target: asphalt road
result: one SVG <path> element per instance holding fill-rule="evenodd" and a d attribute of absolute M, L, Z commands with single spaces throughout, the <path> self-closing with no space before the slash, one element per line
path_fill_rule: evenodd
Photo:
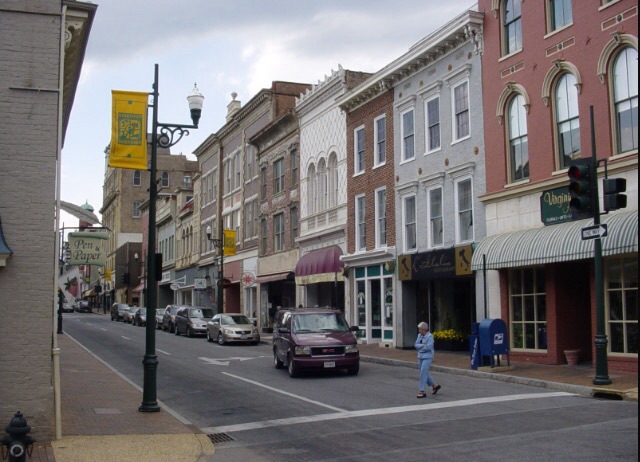
<path fill-rule="evenodd" d="M 218 441 L 214 461 L 365 461 L 369 462 L 445 460 L 525 460 L 638 461 L 638 406 L 635 402 L 602 400 L 496 381 L 437 373 L 433 376 L 443 387 L 437 396 L 416 400 L 417 373 L 415 369 L 362 362 L 359 376 L 348 376 L 342 372 L 290 378 L 285 370 L 275 370 L 270 345 L 247 346 L 210 344 L 203 338 L 187 338 L 156 330 L 156 349 L 159 361 L 157 376 L 157 394 L 162 404 Z M 109 317 L 89 314 L 65 315 L 63 330 L 141 388 L 143 379 L 142 359 L 145 351 L 145 328 L 110 321 Z"/>

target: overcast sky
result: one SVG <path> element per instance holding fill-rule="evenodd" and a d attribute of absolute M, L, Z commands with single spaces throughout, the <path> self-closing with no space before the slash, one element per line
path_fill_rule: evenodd
<path fill-rule="evenodd" d="M 102 188 L 105 166 L 104 151 L 111 139 L 111 90 L 152 91 L 155 63 L 159 64 L 159 121 L 172 124 L 191 123 L 186 98 L 196 82 L 205 99 L 200 126 L 171 149 L 174 154 L 182 153 L 195 160 L 192 153 L 206 138 L 224 125 L 227 105 L 234 91 L 244 105 L 261 89 L 270 87 L 272 81 L 277 80 L 315 84 L 340 66 L 354 71 L 375 72 L 404 53 L 415 43 L 451 19 L 475 4 L 469 0 L 321 0 L 182 0 L 101 0 L 98 5 L 62 153 L 62 200 L 80 205 L 86 202 L 93 206 L 97 215 L 102 205 Z M 63 212 L 62 221 L 67 226 L 77 226 L 77 219 Z"/>

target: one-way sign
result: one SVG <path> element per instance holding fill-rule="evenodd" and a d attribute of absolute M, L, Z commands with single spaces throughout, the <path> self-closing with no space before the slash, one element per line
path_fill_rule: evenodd
<path fill-rule="evenodd" d="M 608 232 L 607 231 L 607 224 L 601 224 L 587 227 L 581 229 L 582 240 L 587 240 L 596 239 L 607 236 Z"/>

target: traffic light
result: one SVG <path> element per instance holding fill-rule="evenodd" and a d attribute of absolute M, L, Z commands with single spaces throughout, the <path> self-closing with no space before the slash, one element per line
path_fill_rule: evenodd
<path fill-rule="evenodd" d="M 606 178 L 603 180 L 604 206 L 605 211 L 611 211 L 627 207 L 627 198 L 626 194 L 620 194 L 626 191 L 626 179 L 622 178 Z"/>
<path fill-rule="evenodd" d="M 568 170 L 568 174 L 569 178 L 570 206 L 574 219 L 581 219 L 593 217 L 592 200 L 593 191 L 592 186 L 592 175 L 596 175 L 591 159 L 580 159 L 572 162 Z"/>

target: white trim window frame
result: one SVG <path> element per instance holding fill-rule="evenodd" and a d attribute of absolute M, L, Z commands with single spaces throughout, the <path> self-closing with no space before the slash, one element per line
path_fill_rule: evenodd
<path fill-rule="evenodd" d="M 404 252 L 415 252 L 417 249 L 417 226 L 416 195 L 412 194 L 402 197 L 402 215 L 403 237 Z"/>
<path fill-rule="evenodd" d="M 376 248 L 387 247 L 387 229 L 386 206 L 386 187 L 375 189 L 375 237 L 376 241 L 375 244 Z"/>
<path fill-rule="evenodd" d="M 424 101 L 425 125 L 425 152 L 428 154 L 441 150 L 441 126 L 440 103 L 440 95 L 438 94 Z"/>
<path fill-rule="evenodd" d="M 455 191 L 456 241 L 458 244 L 463 243 L 473 242 L 474 238 L 473 201 L 473 182 L 471 177 L 464 177 L 455 181 Z"/>
<path fill-rule="evenodd" d="M 386 114 L 374 118 L 374 127 L 374 168 L 376 168 L 386 164 Z"/>
<path fill-rule="evenodd" d="M 365 195 L 363 194 L 355 197 L 355 248 L 356 252 L 362 252 L 366 251 L 366 208 Z"/>
<path fill-rule="evenodd" d="M 470 107 L 469 84 L 469 80 L 465 79 L 452 85 L 451 99 L 452 97 L 451 106 L 453 116 L 452 125 L 452 134 L 453 144 L 461 141 L 470 138 Z"/>
<path fill-rule="evenodd" d="M 611 73 L 613 110 L 615 125 L 613 132 L 616 138 L 616 154 L 621 154 L 638 150 L 638 67 L 637 61 L 639 53 L 633 47 L 627 46 L 620 51 L 614 59 Z"/>
<path fill-rule="evenodd" d="M 365 172 L 365 129 L 364 125 L 354 128 L 354 176 L 362 174 Z"/>
<path fill-rule="evenodd" d="M 400 113 L 401 129 L 401 163 L 411 161 L 415 159 L 415 112 L 413 107 Z"/>
<path fill-rule="evenodd" d="M 432 248 L 442 247 L 444 243 L 443 202 L 443 189 L 441 185 L 428 190 L 427 193 L 428 206 L 429 228 L 429 247 Z"/>

